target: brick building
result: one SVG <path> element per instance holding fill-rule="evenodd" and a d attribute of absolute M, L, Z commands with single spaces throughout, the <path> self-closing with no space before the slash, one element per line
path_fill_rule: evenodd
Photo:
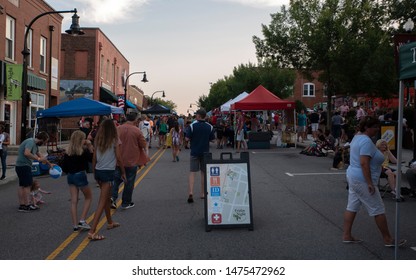
<path fill-rule="evenodd" d="M 0 121 L 4 122 L 6 130 L 11 136 L 11 144 L 20 144 L 22 117 L 21 84 L 22 69 L 11 70 L 12 65 L 17 66 L 22 65 L 25 33 L 27 28 L 32 20 L 39 15 L 46 12 L 55 11 L 52 7 L 42 0 L 0 0 L 0 43 L 0 68 Z M 27 131 L 34 127 L 37 110 L 45 109 L 58 104 L 59 88 L 59 79 L 58 75 L 61 38 L 61 28 L 63 17 L 59 14 L 49 14 L 41 17 L 34 22 L 28 33 L 27 46 L 30 53 L 28 60 L 28 91 L 30 98 L 26 109 Z M 9 93 L 13 87 L 18 90 L 13 95 L 20 100 L 14 100 Z M 8 69 L 9 74 L 13 71 L 13 77 L 6 74 Z"/>
<path fill-rule="evenodd" d="M 59 103 L 81 97 L 89 98 L 117 106 L 119 97 L 124 98 L 124 90 L 123 77 L 127 76 L 129 72 L 129 62 L 105 34 L 98 28 L 83 28 L 84 35 L 76 37 L 65 34 L 62 34 L 62 39 L 60 74 L 61 78 L 60 83 L 60 98 Z M 140 107 L 143 97 L 143 91 L 128 85 L 127 92 L 127 96 L 130 107 Z M 70 130 L 77 128 L 79 118 L 75 119 L 61 120 L 62 127 Z M 98 121 L 97 116 L 94 121 Z M 93 116 L 83 116 L 86 117 L 95 117 Z"/>
<path fill-rule="evenodd" d="M 292 101 L 298 100 L 302 102 L 307 108 L 313 109 L 315 104 L 320 103 L 327 102 L 327 97 L 325 87 L 325 85 L 318 81 L 317 77 L 318 77 L 317 73 L 313 73 L 313 78 L 309 79 L 305 78 L 298 70 L 296 74 L 296 79 L 294 85 L 293 96 L 287 98 L 287 100 L 294 100 Z"/>

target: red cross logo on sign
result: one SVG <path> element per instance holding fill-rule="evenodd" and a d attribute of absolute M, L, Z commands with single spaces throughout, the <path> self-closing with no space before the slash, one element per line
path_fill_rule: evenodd
<path fill-rule="evenodd" d="M 221 224 L 222 222 L 222 215 L 218 213 L 213 213 L 211 217 L 211 220 L 213 224 Z"/>

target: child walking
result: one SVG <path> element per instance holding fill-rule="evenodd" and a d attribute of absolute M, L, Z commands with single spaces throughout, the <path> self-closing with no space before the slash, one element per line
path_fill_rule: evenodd
<path fill-rule="evenodd" d="M 175 122 L 174 127 L 170 129 L 170 134 L 172 137 L 172 150 L 173 162 L 178 162 L 179 160 L 179 156 L 180 148 L 182 141 L 181 136 L 182 132 L 179 126 L 178 122 Z"/>
<path fill-rule="evenodd" d="M 87 140 L 85 133 L 80 130 L 72 132 L 67 152 L 64 156 L 63 164 L 62 165 L 63 171 L 67 173 L 67 181 L 69 188 L 71 200 L 71 215 L 74 233 L 80 229 L 90 229 L 90 227 L 85 220 L 91 205 L 92 199 L 92 194 L 87 177 L 86 172 L 88 169 L 88 162 L 91 162 L 92 158 L 93 148 L 91 141 Z M 79 193 L 81 191 L 84 196 L 84 203 L 79 222 L 78 219 L 77 210 Z"/>
<path fill-rule="evenodd" d="M 37 204 L 42 204 L 46 203 L 41 199 L 43 198 L 42 194 L 51 194 L 51 192 L 41 189 L 39 181 L 35 180 L 33 180 L 30 193 L 30 200 L 33 206 L 39 208 L 39 205 Z"/>

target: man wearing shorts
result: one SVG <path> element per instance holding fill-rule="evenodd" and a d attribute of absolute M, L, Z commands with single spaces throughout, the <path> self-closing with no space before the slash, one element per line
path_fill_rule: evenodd
<path fill-rule="evenodd" d="M 195 177 L 195 172 L 201 171 L 201 199 L 205 198 L 204 191 L 204 172 L 202 164 L 204 153 L 209 152 L 209 147 L 210 141 L 214 140 L 215 136 L 213 126 L 204 120 L 206 116 L 206 112 L 203 108 L 196 111 L 196 121 L 190 124 L 187 130 L 185 135 L 186 139 L 190 141 L 191 157 L 190 164 L 189 185 L 189 189 L 188 203 L 193 203 L 193 193 Z"/>
<path fill-rule="evenodd" d="M 46 132 L 39 132 L 35 138 L 29 138 L 25 140 L 20 144 L 17 158 L 15 168 L 19 180 L 18 197 L 19 205 L 18 212 L 30 212 L 39 209 L 33 205 L 29 205 L 29 196 L 31 187 L 33 182 L 32 169 L 32 164 L 33 160 L 37 160 L 37 161 L 51 165 L 47 160 L 47 159 L 40 154 L 38 147 L 42 145 L 48 141 L 49 137 Z"/>
<path fill-rule="evenodd" d="M 309 115 L 309 119 L 311 124 L 311 130 L 313 138 L 316 141 L 318 138 L 318 132 L 320 116 L 316 110 L 315 110 Z"/>

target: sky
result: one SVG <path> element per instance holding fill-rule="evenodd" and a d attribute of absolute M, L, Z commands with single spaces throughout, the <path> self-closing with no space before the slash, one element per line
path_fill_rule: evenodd
<path fill-rule="evenodd" d="M 81 27 L 99 27 L 126 58 L 130 64 L 130 72 L 146 71 L 149 83 L 141 83 L 142 75 L 132 75 L 129 79 L 129 84 L 134 84 L 143 90 L 145 95 L 151 96 L 156 91 L 165 91 L 166 99 L 174 102 L 177 106 L 177 113 L 185 114 L 192 104 L 196 104 L 200 96 L 209 94 L 211 84 L 232 74 L 234 68 L 241 64 L 257 63 L 254 45 L 252 41 L 252 35 L 262 37 L 262 24 L 269 25 L 272 14 L 280 11 L 281 5 L 288 5 L 289 0 L 64 0 L 45 0 L 54 10 L 68 10 L 77 8 Z M 72 14 L 62 14 L 64 18 L 62 25 L 62 30 L 69 29 Z M 154 98 L 161 97 L 163 93 L 155 93 Z M 192 105 L 192 110 L 196 111 L 197 105 Z"/>

